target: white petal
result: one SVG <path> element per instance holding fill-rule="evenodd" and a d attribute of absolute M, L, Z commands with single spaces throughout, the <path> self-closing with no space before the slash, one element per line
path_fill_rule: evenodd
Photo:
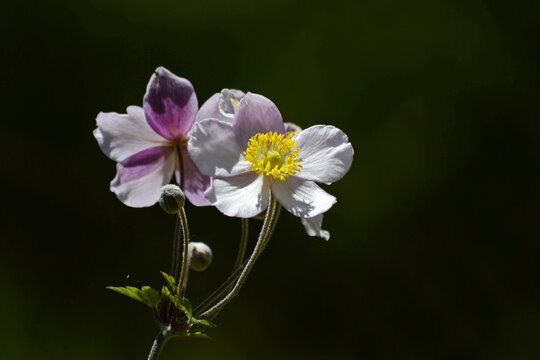
<path fill-rule="evenodd" d="M 215 119 L 207 119 L 196 123 L 189 134 L 188 151 L 191 157 L 202 172 L 210 176 L 230 176 L 245 173 L 246 169 L 250 166 L 250 162 L 244 160 L 243 151 L 238 144 L 236 130 L 232 124 Z"/>
<path fill-rule="evenodd" d="M 315 236 L 320 237 L 328 241 L 330 237 L 330 232 L 321 229 L 322 225 L 323 215 L 321 214 L 311 218 L 301 218 L 301 221 L 306 231 L 309 236 Z"/>
<path fill-rule="evenodd" d="M 102 151 L 110 158 L 118 162 L 123 160 L 136 153 L 149 148 L 162 145 L 166 145 L 168 141 L 159 135 L 148 125 L 142 108 L 135 106 L 131 106 L 127 108 L 127 114 L 107 113 L 99 113 L 96 120 L 98 126 L 94 131 L 94 135 Z"/>
<path fill-rule="evenodd" d="M 302 179 L 295 176 L 290 176 L 284 180 L 274 180 L 271 186 L 272 192 L 285 209 L 295 215 L 303 218 L 308 217 L 313 217 L 323 213 L 330 209 L 336 201 L 335 197 L 327 193 L 312 181 Z"/>
<path fill-rule="evenodd" d="M 133 207 L 146 207 L 155 204 L 158 200 L 160 195 L 161 187 L 169 183 L 173 173 L 175 165 L 175 160 L 174 153 L 172 150 L 167 153 L 163 153 L 163 157 L 157 157 L 153 162 L 140 166 L 136 169 L 125 166 L 120 163 L 117 164 L 117 176 L 112 180 L 110 188 L 124 204 Z"/>
<path fill-rule="evenodd" d="M 223 213 L 228 216 L 235 217 L 249 218 L 257 215 L 266 209 L 269 201 L 270 189 L 268 182 L 265 176 L 257 174 L 253 172 L 250 172 L 232 177 L 222 178 L 213 178 L 211 187 L 205 194 L 207 199 Z"/>
<path fill-rule="evenodd" d="M 345 133 L 333 126 L 315 125 L 301 132 L 292 139 L 298 143 L 299 153 L 299 158 L 303 160 L 302 167 L 298 176 L 308 180 L 329 184 L 342 178 L 350 168 L 352 162 L 354 151 Z"/>

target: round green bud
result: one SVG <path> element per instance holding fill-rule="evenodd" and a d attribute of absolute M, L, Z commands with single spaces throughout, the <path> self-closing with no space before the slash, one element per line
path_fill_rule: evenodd
<path fill-rule="evenodd" d="M 210 265 L 212 261 L 213 257 L 212 251 L 209 246 L 204 243 L 200 242 L 190 242 L 189 245 L 190 269 L 197 271 L 203 271 L 207 269 Z"/>
<path fill-rule="evenodd" d="M 177 185 L 171 184 L 167 184 L 161 188 L 161 192 L 159 200 L 159 204 L 164 211 L 169 214 L 176 214 L 184 206 L 185 200 L 185 196 L 183 192 Z"/>

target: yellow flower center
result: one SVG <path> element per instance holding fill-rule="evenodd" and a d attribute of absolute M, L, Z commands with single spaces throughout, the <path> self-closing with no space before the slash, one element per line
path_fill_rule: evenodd
<path fill-rule="evenodd" d="M 251 162 L 251 167 L 246 171 L 254 171 L 259 174 L 271 175 L 275 179 L 285 180 L 289 176 L 299 171 L 302 166 L 298 164 L 303 161 L 298 158 L 298 149 L 291 149 L 298 144 L 288 136 L 274 132 L 267 133 L 259 133 L 250 138 L 247 149 L 243 153 L 247 161 Z"/>

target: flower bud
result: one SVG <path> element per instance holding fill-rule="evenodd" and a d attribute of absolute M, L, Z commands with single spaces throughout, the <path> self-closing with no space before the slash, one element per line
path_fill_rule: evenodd
<path fill-rule="evenodd" d="M 213 257 L 212 251 L 209 246 L 204 243 L 200 242 L 190 242 L 189 245 L 190 269 L 197 271 L 203 271 L 207 269 L 210 265 L 212 261 Z"/>
<path fill-rule="evenodd" d="M 162 187 L 160 196 L 159 201 L 160 206 L 166 213 L 171 214 L 176 214 L 184 206 L 185 200 L 185 196 L 183 192 L 177 185 L 171 184 L 167 184 Z"/>

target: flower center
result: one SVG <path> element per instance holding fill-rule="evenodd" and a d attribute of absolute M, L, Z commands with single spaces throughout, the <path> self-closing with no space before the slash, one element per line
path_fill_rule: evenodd
<path fill-rule="evenodd" d="M 299 171 L 302 166 L 298 164 L 303 161 L 298 158 L 298 149 L 292 149 L 297 143 L 285 135 L 273 132 L 267 133 L 259 133 L 250 138 L 247 149 L 243 153 L 247 161 L 251 162 L 251 167 L 246 171 L 254 171 L 259 174 L 271 175 L 275 179 L 285 180 L 289 176 Z"/>

